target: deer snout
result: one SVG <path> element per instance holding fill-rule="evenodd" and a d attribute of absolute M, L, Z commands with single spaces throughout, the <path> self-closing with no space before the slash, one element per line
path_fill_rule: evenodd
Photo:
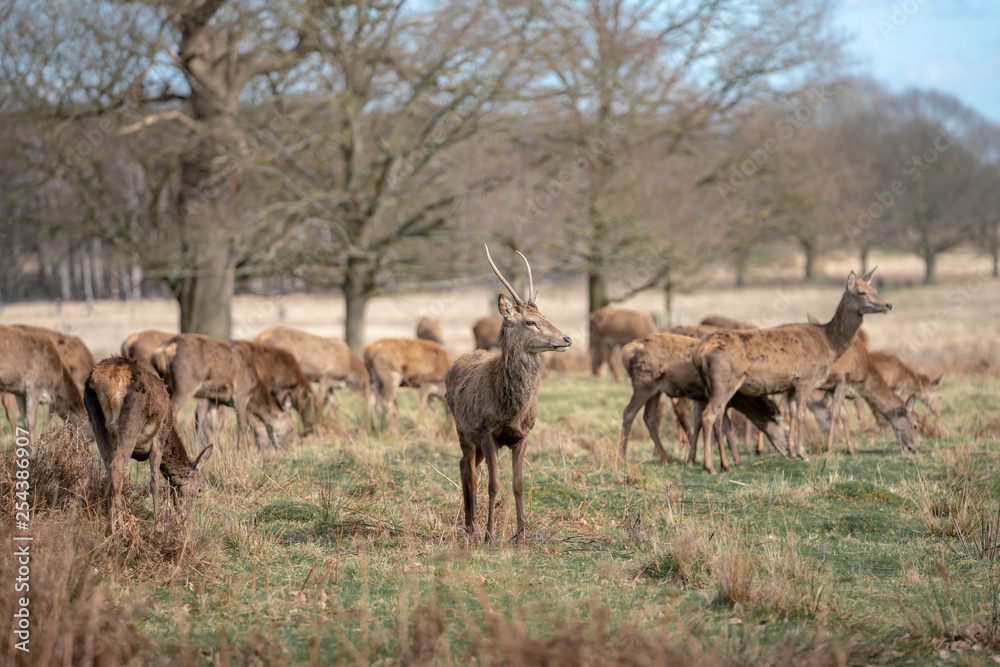
<path fill-rule="evenodd" d="M 572 340 L 570 337 L 566 336 L 563 338 L 566 347 L 570 347 L 572 344 Z"/>
<path fill-rule="evenodd" d="M 887 311 L 891 311 L 892 309 L 892 304 L 887 302 L 886 303 L 886 307 Z"/>

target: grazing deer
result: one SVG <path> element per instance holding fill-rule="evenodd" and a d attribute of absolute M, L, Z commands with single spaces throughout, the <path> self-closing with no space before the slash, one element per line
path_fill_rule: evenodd
<path fill-rule="evenodd" d="M 179 334 L 166 340 L 154 352 L 152 362 L 170 392 L 172 408 L 175 414 L 192 397 L 201 398 L 233 408 L 237 415 L 238 445 L 242 445 L 249 413 L 263 422 L 272 446 L 281 451 L 287 447 L 287 438 L 293 429 L 290 416 L 282 409 L 260 381 L 251 356 L 239 345 L 199 334 Z M 198 430 L 205 431 L 200 424 Z"/>
<path fill-rule="evenodd" d="M 50 405 L 53 411 L 76 426 L 82 426 L 86 420 L 86 413 L 80 391 L 61 359 L 56 347 L 48 336 L 33 334 L 15 327 L 0 324 L 0 391 L 13 394 L 29 437 L 30 445 L 34 444 L 38 405 Z"/>
<path fill-rule="evenodd" d="M 489 351 L 495 348 L 499 348 L 498 336 L 503 322 L 503 317 L 499 316 L 488 316 L 480 319 L 475 322 L 472 329 L 475 342 L 476 349 L 481 349 Z"/>
<path fill-rule="evenodd" d="M 625 459 L 630 429 L 639 409 L 644 407 L 644 419 L 654 444 L 654 452 L 664 463 L 672 460 L 663 447 L 659 435 L 660 417 L 658 408 L 660 394 L 673 398 L 686 398 L 702 404 L 708 400 L 706 387 L 692 361 L 692 353 L 700 343 L 700 339 L 662 333 L 654 333 L 626 345 L 621 353 L 633 385 L 633 395 L 623 413 L 622 428 L 619 439 L 620 455 Z M 787 434 L 776 406 L 768 398 L 736 394 L 730 398 L 730 406 L 742 413 L 768 436 L 777 451 L 784 455 L 788 453 Z M 709 443 L 705 438 L 705 469 L 714 472 Z M 687 462 L 694 463 L 698 436 L 697 430 L 691 441 Z M 738 459 L 739 455 L 733 439 L 728 437 L 734 459 Z"/>
<path fill-rule="evenodd" d="M 332 338 L 327 338 L 296 329 L 277 325 L 260 333 L 254 340 L 284 349 L 294 355 L 307 379 L 318 384 L 317 405 L 325 401 L 331 404 L 336 411 L 340 409 L 333 389 L 348 388 L 367 398 L 370 383 L 368 372 L 364 364 L 344 341 Z"/>
<path fill-rule="evenodd" d="M 939 419 L 942 413 L 941 404 L 941 384 L 945 376 L 944 372 L 936 378 L 932 379 L 909 366 L 896 355 L 887 352 L 875 351 L 870 351 L 869 355 L 872 363 L 879 371 L 894 393 L 900 396 L 914 395 L 921 402 Z"/>
<path fill-rule="evenodd" d="M 364 362 L 369 373 L 371 382 L 370 405 L 384 415 L 389 413 L 395 423 L 397 406 L 395 395 L 400 386 L 419 388 L 419 417 L 422 421 L 424 408 L 428 405 L 431 395 L 443 400 L 445 393 L 445 377 L 451 365 L 447 353 L 441 345 L 428 340 L 401 338 L 385 338 L 368 345 L 363 352 Z"/>
<path fill-rule="evenodd" d="M 590 314 L 589 323 L 589 342 L 592 365 L 592 374 L 598 377 L 603 363 L 607 363 L 612 380 L 617 381 L 617 373 L 613 359 L 614 352 L 621 346 L 656 331 L 656 327 L 650 315 L 634 311 L 605 306 Z"/>
<path fill-rule="evenodd" d="M 199 490 L 199 470 L 214 452 L 214 445 L 206 446 L 192 462 L 177 431 L 176 422 L 166 387 L 157 375 L 133 359 L 122 357 L 114 357 L 103 360 L 95 367 L 87 380 L 84 392 L 84 402 L 91 421 L 100 454 L 108 474 L 109 534 L 117 529 L 124 511 L 122 484 L 128 460 L 150 461 L 150 487 L 155 527 L 161 526 L 162 512 L 158 480 L 161 473 L 167 481 L 168 491 L 181 518 L 191 519 L 193 501 Z"/>
<path fill-rule="evenodd" d="M 54 344 L 62 362 L 81 391 L 95 363 L 94 357 L 83 341 L 79 337 L 42 327 L 21 324 L 11 325 L 33 335 L 43 336 L 47 338 Z"/>
<path fill-rule="evenodd" d="M 437 318 L 432 316 L 423 316 L 418 321 L 416 327 L 416 338 L 431 341 L 443 346 L 444 342 L 443 331 Z"/>
<path fill-rule="evenodd" d="M 658 330 L 661 333 L 671 334 L 700 339 L 704 338 L 721 329 L 714 326 L 701 324 L 703 325 L 672 325 L 663 327 Z"/>
<path fill-rule="evenodd" d="M 152 363 L 152 357 L 154 352 L 162 343 L 177 334 L 156 330 L 146 330 L 129 336 L 121 343 L 121 356 L 134 359 L 141 365 L 155 373 L 156 371 Z"/>
<path fill-rule="evenodd" d="M 523 490 L 522 468 L 527 438 L 538 416 L 537 396 L 542 370 L 539 354 L 546 351 L 562 351 L 571 347 L 572 341 L 547 320 L 537 308 L 530 267 L 526 258 L 520 253 L 528 269 L 528 301 L 522 300 L 493 262 L 487 247 L 486 252 L 490 266 L 513 299 L 502 293 L 498 296 L 498 309 L 503 318 L 499 339 L 500 352 L 477 351 L 462 355 L 447 373 L 447 403 L 454 417 L 457 435 L 463 455 L 460 464 L 466 532 L 471 539 L 475 539 L 477 468 L 485 457 L 488 471 L 488 508 L 485 542 L 494 542 L 494 510 L 499 484 L 499 451 L 503 446 L 511 449 L 513 494 L 515 499 L 517 522 L 517 539 L 524 541 Z"/>
<path fill-rule="evenodd" d="M 833 364 L 826 379 L 818 388 L 824 392 L 831 393 L 833 397 L 830 412 L 827 450 L 831 452 L 836 434 L 836 426 L 842 415 L 844 399 L 850 391 L 866 401 L 875 413 L 890 422 L 902 451 L 916 452 L 920 449 L 919 434 L 921 426 L 913 412 L 915 397 L 911 395 L 905 402 L 891 390 L 871 356 L 864 342 L 858 337 L 852 344 Z M 826 421 L 824 412 L 815 398 L 810 397 L 807 404 L 821 422 Z M 855 451 L 845 419 L 844 426 L 849 454 L 854 455 Z"/>
<path fill-rule="evenodd" d="M 708 433 L 736 391 L 757 396 L 787 392 L 796 404 L 791 423 L 791 450 L 807 461 L 804 438 L 806 402 L 813 390 L 825 381 L 834 362 L 851 346 L 865 314 L 888 312 L 892 308 L 868 283 L 873 270 L 858 280 L 853 271 L 849 274 L 843 296 L 831 321 L 822 325 L 806 323 L 786 325 L 768 329 L 742 330 L 720 330 L 702 341 L 694 351 L 693 360 L 708 388 L 709 400 L 701 416 L 701 428 Z"/>
<path fill-rule="evenodd" d="M 253 341 L 234 341 L 234 345 L 251 358 L 259 379 L 264 388 L 286 412 L 294 408 L 299 414 L 303 422 L 303 428 L 307 431 L 312 428 L 314 413 L 314 398 L 308 381 L 294 355 L 288 351 L 269 344 Z"/>

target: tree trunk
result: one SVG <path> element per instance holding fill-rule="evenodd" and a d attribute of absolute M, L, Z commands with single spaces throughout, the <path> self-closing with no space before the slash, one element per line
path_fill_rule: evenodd
<path fill-rule="evenodd" d="M 925 262 L 925 274 L 923 284 L 928 285 L 935 283 L 935 274 L 936 254 L 933 250 L 927 249 L 924 254 L 923 258 Z"/>
<path fill-rule="evenodd" d="M 205 248 L 200 257 L 189 270 L 193 269 L 193 273 L 182 280 L 177 298 L 180 306 L 180 332 L 205 334 L 223 340 L 227 340 L 231 337 L 232 323 L 231 311 L 235 282 L 235 260 L 231 256 L 227 248 L 219 248 L 212 252 L 211 248 Z"/>
<path fill-rule="evenodd" d="M 345 341 L 354 352 L 360 357 L 363 353 L 365 334 L 365 313 L 367 305 L 374 291 L 375 284 L 372 265 L 361 258 L 349 258 L 342 290 L 345 300 Z"/>
<path fill-rule="evenodd" d="M 664 287 L 664 292 L 666 315 L 666 325 L 673 325 L 673 307 L 674 285 L 670 275 L 668 272 Z"/>
<path fill-rule="evenodd" d="M 746 284 L 746 272 L 748 264 L 748 254 L 743 251 L 737 251 L 735 257 L 734 266 L 736 274 L 735 279 L 735 283 L 736 287 L 744 287 Z"/>
<path fill-rule="evenodd" d="M 867 274 L 868 270 L 868 258 L 870 249 L 867 245 L 863 245 L 860 250 L 861 275 Z"/>
<path fill-rule="evenodd" d="M 588 272 L 588 304 L 589 312 L 593 312 L 604 306 L 608 305 L 606 290 L 606 280 L 604 274 L 598 269 L 591 268 Z"/>
<path fill-rule="evenodd" d="M 805 256 L 804 277 L 804 281 L 811 282 L 814 277 L 816 254 L 816 248 L 812 243 L 806 242 L 801 243 Z"/>

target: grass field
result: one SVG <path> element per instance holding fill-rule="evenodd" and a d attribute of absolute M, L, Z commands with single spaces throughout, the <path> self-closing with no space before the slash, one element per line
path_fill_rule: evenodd
<path fill-rule="evenodd" d="M 132 464 L 133 486 L 126 498 L 134 516 L 124 533 L 104 538 L 103 467 L 64 431 L 50 430 L 31 465 L 35 507 L 31 568 L 31 659 L 15 651 L 7 629 L 0 644 L 4 661 L 94 664 L 470 664 L 923 664 L 928 663 L 991 664 L 1000 661 L 1000 559 L 996 547 L 1000 507 L 1000 378 L 983 373 L 947 378 L 944 389 L 944 438 L 924 441 L 920 455 L 902 456 L 890 432 L 858 434 L 859 457 L 822 453 L 817 432 L 812 463 L 744 453 L 745 466 L 722 476 L 653 462 L 651 442 L 637 423 L 626 464 L 614 459 L 614 443 L 630 387 L 584 376 L 548 377 L 541 383 L 539 422 L 529 442 L 525 481 L 528 544 L 514 547 L 509 454 L 502 454 L 497 547 L 468 543 L 461 529 L 457 442 L 441 411 L 416 424 L 414 392 L 401 391 L 401 433 L 361 428 L 357 399 L 345 400 L 342 424 L 327 420 L 325 435 L 305 437 L 283 457 L 235 452 L 228 432 L 208 466 L 189 541 L 177 530 L 154 534 L 144 465 Z M 10 517 L 14 465 L 8 455 L 0 476 L 1 512 Z M 16 566 L 4 549 L 3 586 L 13 586 Z M 4 590 L 2 619 L 12 619 L 14 595 Z M 192 443 L 191 419 L 181 414 L 183 437 Z M 483 465 L 479 506 L 486 504 Z M 0 531 L 12 545 L 9 520 Z"/>

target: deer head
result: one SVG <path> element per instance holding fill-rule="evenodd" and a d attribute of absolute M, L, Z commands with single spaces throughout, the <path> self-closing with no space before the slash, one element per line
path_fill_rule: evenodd
<path fill-rule="evenodd" d="M 921 377 L 919 398 L 937 418 L 942 415 L 941 400 L 941 391 L 940 386 L 945 376 L 944 372 L 935 379 L 925 384 L 923 376 Z"/>
<path fill-rule="evenodd" d="M 529 301 L 524 301 L 504 277 L 496 266 L 491 257 L 487 245 L 486 252 L 489 263 L 497 276 L 510 293 L 511 297 L 501 293 L 498 298 L 498 309 L 504 320 L 500 334 L 500 344 L 503 349 L 505 340 L 516 340 L 523 350 L 531 354 L 536 354 L 547 351 L 564 351 L 572 345 L 572 339 L 561 332 L 542 315 L 535 304 L 538 293 L 534 291 L 530 265 L 527 259 L 522 253 L 518 252 L 527 266 L 529 283 L 528 291 Z"/>
<path fill-rule="evenodd" d="M 876 290 L 869 283 L 874 272 L 877 267 L 874 267 L 859 280 L 853 271 L 847 276 L 846 291 L 856 311 L 861 314 L 884 313 L 892 310 L 892 304 L 879 297 Z"/>
<path fill-rule="evenodd" d="M 188 466 L 187 470 L 183 470 L 176 476 L 172 478 L 168 488 L 175 508 L 181 517 L 190 517 L 194 500 L 200 492 L 201 481 L 199 471 L 214 452 L 215 447 L 213 443 L 204 448 L 195 459 Z"/>
<path fill-rule="evenodd" d="M 919 434 L 920 424 L 913 410 L 917 396 L 911 395 L 907 400 L 903 408 L 897 409 L 890 417 L 890 422 L 897 438 L 901 445 L 906 451 L 915 452 L 920 450 Z"/>

